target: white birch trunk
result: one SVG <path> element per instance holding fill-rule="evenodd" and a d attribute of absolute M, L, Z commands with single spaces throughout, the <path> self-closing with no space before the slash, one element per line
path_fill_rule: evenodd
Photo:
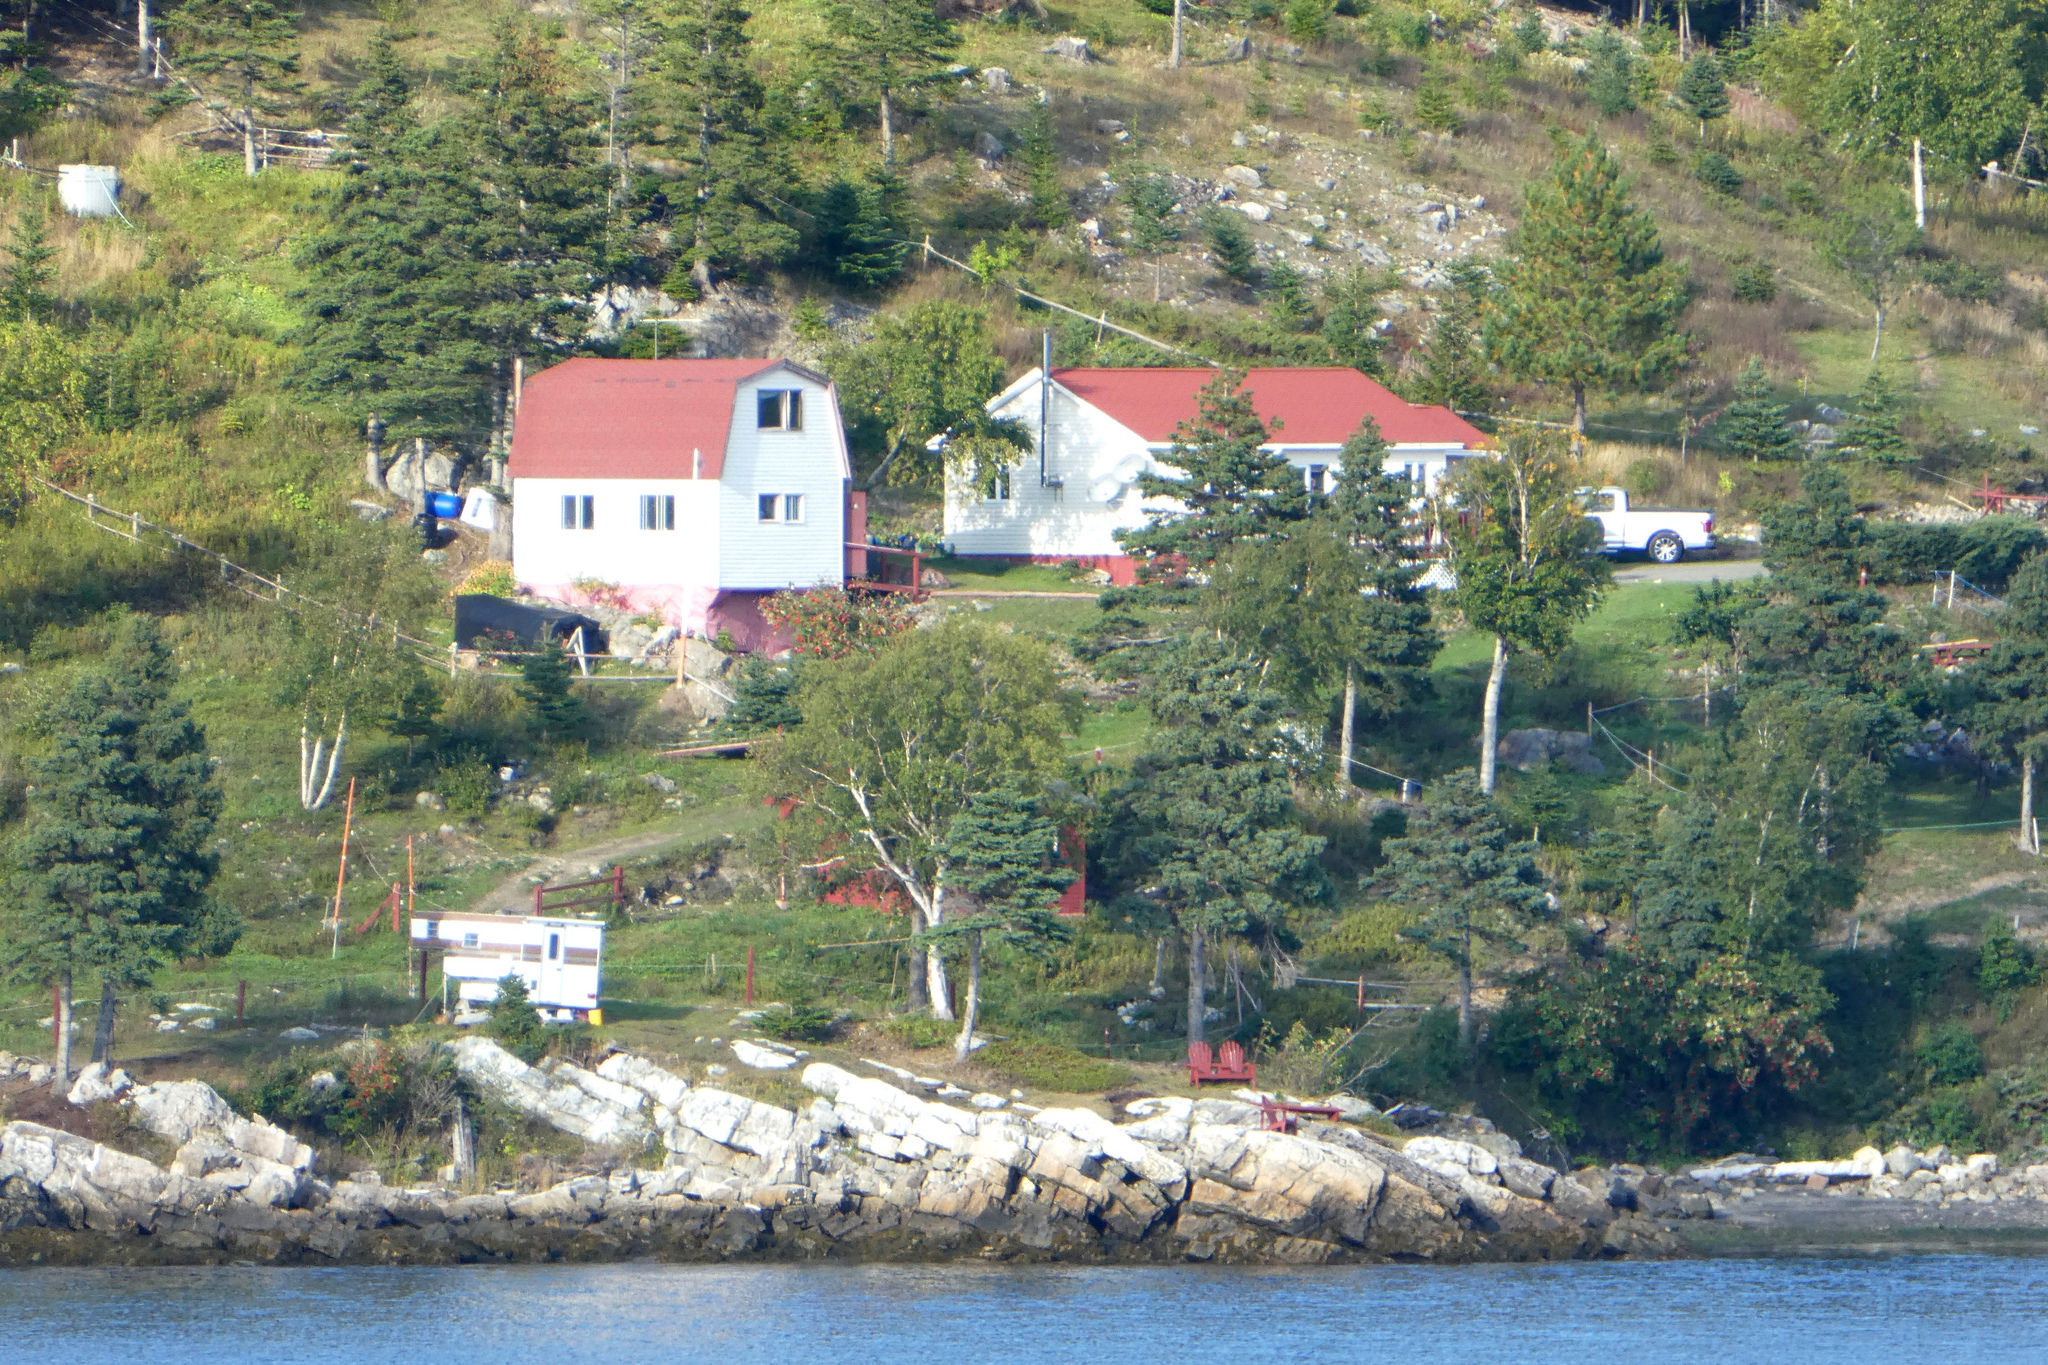
<path fill-rule="evenodd" d="M 1490 795 L 1495 790 L 1496 778 L 1499 711 L 1508 656 L 1504 637 L 1496 636 L 1493 659 L 1484 696 L 1479 776 L 1481 791 Z"/>
<path fill-rule="evenodd" d="M 1354 665 L 1347 663 L 1340 732 L 1340 770 L 1338 788 L 1340 794 L 1348 792 L 1355 786 L 1354 776 L 1356 681 Z"/>
<path fill-rule="evenodd" d="M 964 1063 L 971 1055 L 974 1033 L 978 1023 L 979 1000 L 982 975 L 982 936 L 978 931 L 969 935 L 967 944 L 968 966 L 967 991 L 961 1018 L 962 1025 L 956 1041 L 955 1052 L 955 1063 Z"/>

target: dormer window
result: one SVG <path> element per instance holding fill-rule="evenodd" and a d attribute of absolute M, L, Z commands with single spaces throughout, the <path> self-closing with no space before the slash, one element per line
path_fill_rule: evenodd
<path fill-rule="evenodd" d="M 763 389 L 757 392 L 757 428 L 763 430 L 777 430 L 798 431 L 802 430 L 802 390 Z"/>

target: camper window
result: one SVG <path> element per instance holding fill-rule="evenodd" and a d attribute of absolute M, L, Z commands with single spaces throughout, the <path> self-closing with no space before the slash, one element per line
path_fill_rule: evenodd
<path fill-rule="evenodd" d="M 550 961 L 559 960 L 559 952 L 560 938 L 559 934 L 549 934 L 547 956 Z"/>

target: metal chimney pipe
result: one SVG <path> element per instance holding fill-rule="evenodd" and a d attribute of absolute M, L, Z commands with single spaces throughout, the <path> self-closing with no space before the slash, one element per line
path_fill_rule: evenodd
<path fill-rule="evenodd" d="M 1041 377 L 1041 404 L 1039 428 L 1038 450 L 1040 469 L 1040 485 L 1042 489 L 1049 486 L 1046 449 L 1049 407 L 1051 390 L 1052 340 L 1049 327 L 1043 334 Z"/>

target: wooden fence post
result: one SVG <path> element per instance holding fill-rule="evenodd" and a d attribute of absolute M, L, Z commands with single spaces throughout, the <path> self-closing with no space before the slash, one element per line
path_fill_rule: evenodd
<path fill-rule="evenodd" d="M 746 1004 L 751 1006 L 755 998 L 755 946 L 749 945 L 747 951 L 747 958 L 744 999 Z"/>
<path fill-rule="evenodd" d="M 235 1023 L 239 1026 L 244 1025 L 248 982 L 244 979 L 240 979 L 237 986 Z"/>

